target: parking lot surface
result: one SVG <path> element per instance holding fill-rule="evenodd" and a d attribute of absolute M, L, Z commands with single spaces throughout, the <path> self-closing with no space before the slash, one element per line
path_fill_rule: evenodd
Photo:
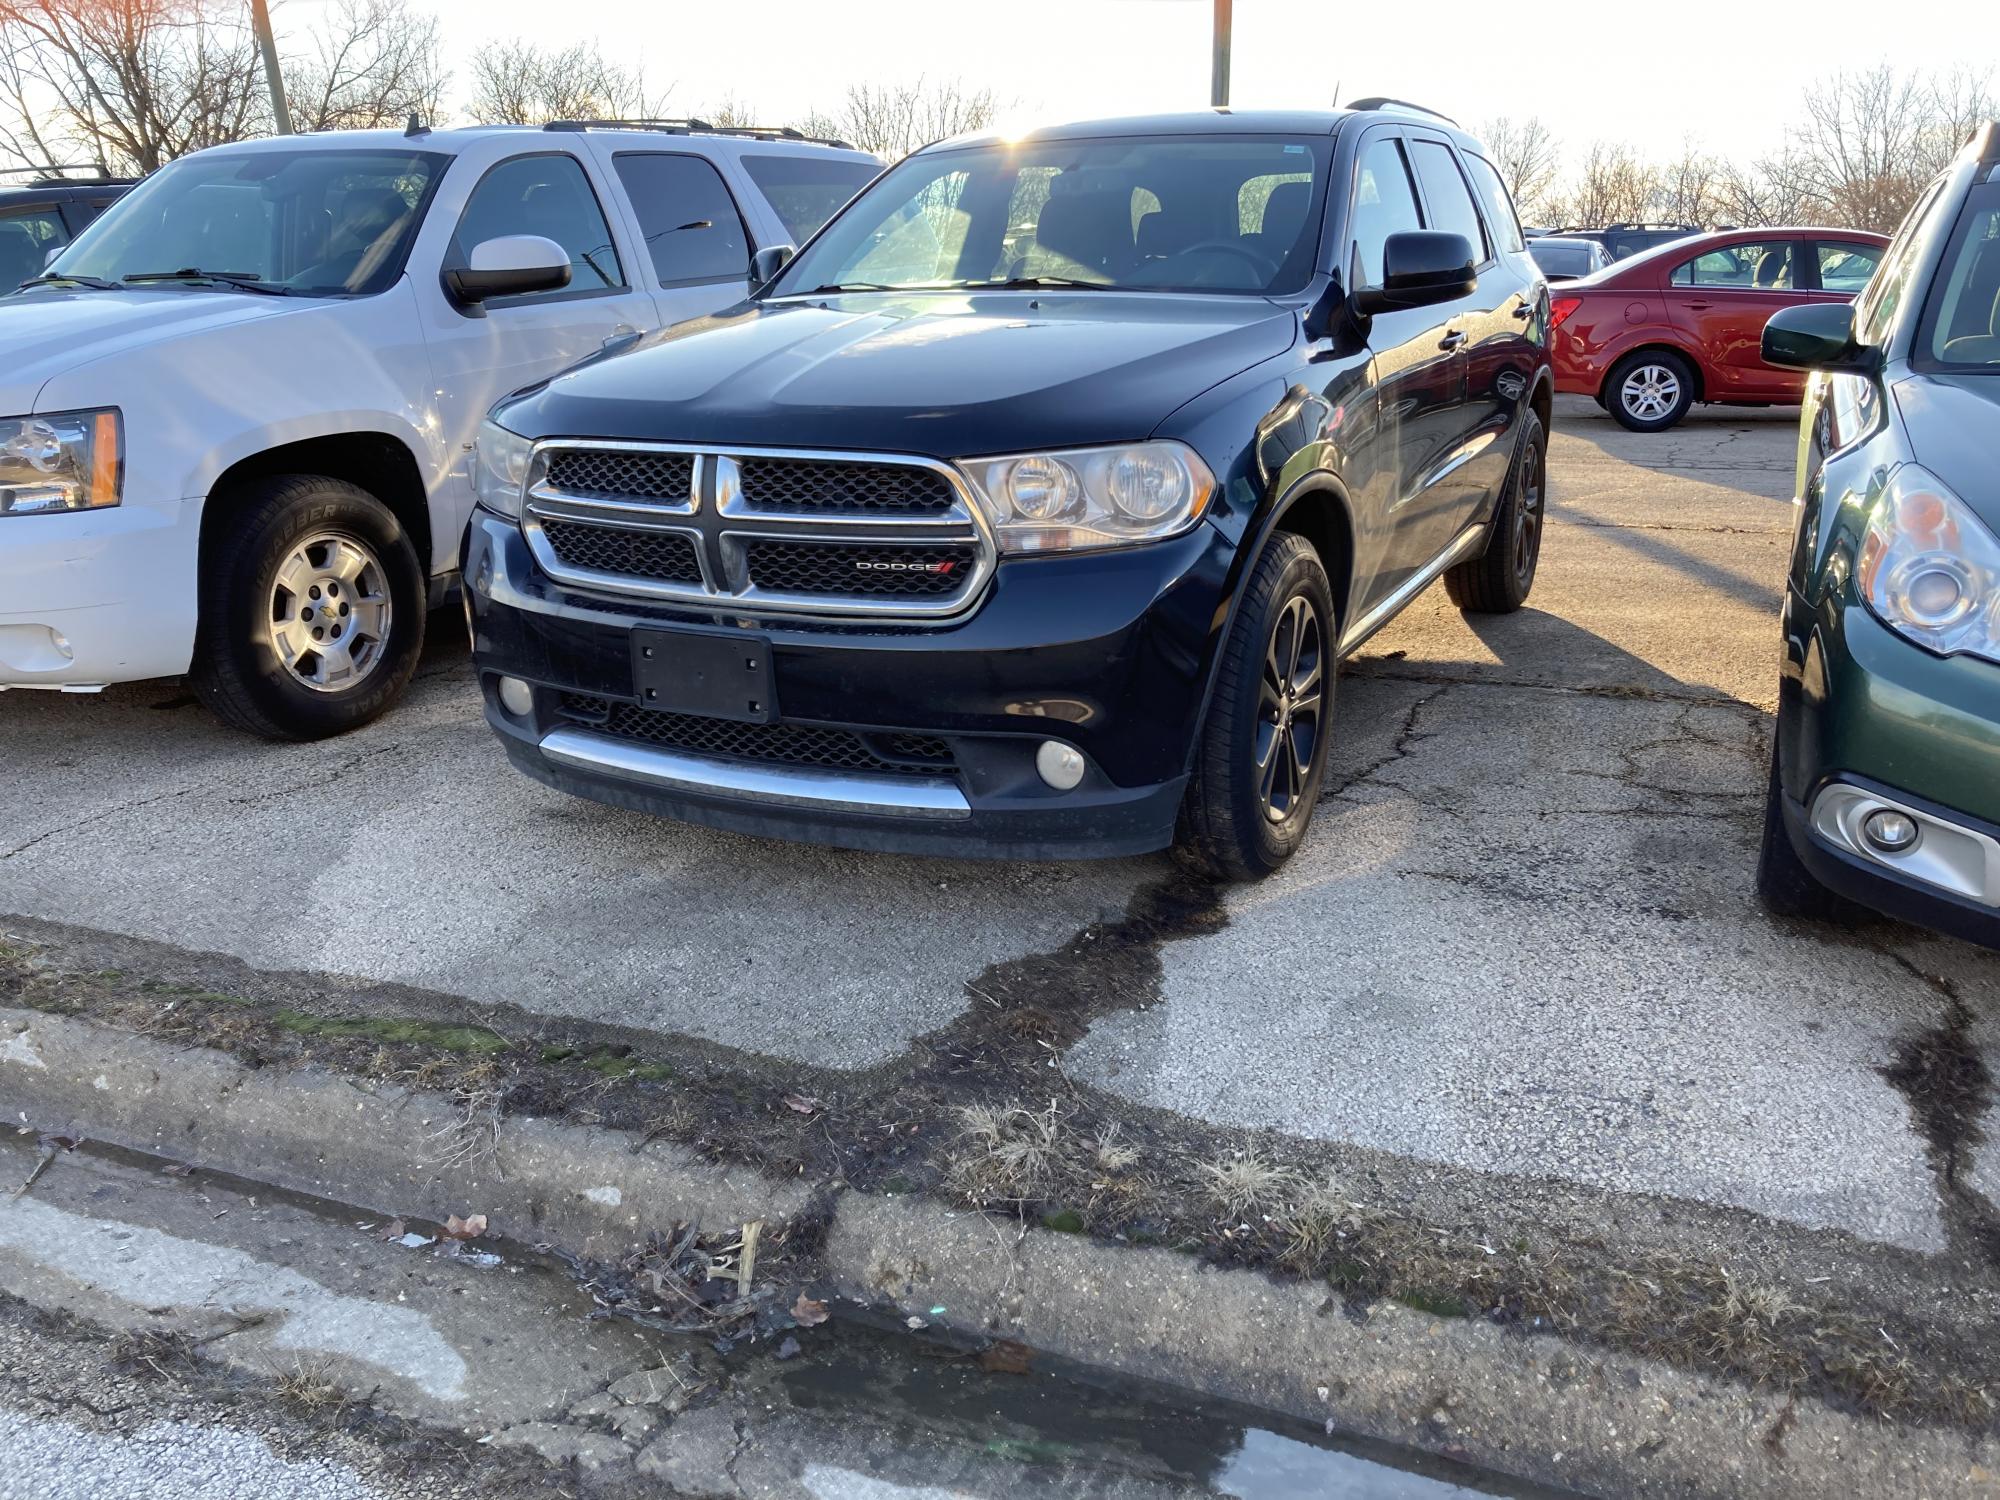
<path fill-rule="evenodd" d="M 1265 1127 L 1475 1174 L 1498 1194 L 1522 1179 L 1686 1200 L 1928 1252 L 1946 1244 L 1933 1147 L 1885 1070 L 1908 1039 L 1944 1029 L 1989 1056 L 2000 1037 L 2000 974 L 1980 951 L 1890 924 L 1849 933 L 1775 924 L 1756 907 L 1752 884 L 1777 665 L 1775 616 L 1790 534 L 1795 412 L 1703 410 L 1666 435 L 1626 434 L 1588 401 L 1562 399 L 1550 458 L 1551 522 L 1531 607 L 1506 619 L 1464 620 L 1435 589 L 1368 646 L 1343 679 L 1326 799 L 1305 853 L 1270 883 L 1223 892 L 1224 924 L 1159 946 L 1158 979 L 1098 1020 L 1061 1063 L 1074 1078 L 1217 1127 Z M 269 746 L 223 731 L 173 683 L 115 689 L 99 697 L 0 696 L 0 910 L 237 957 L 262 968 L 361 976 L 706 1041 L 747 1053 L 847 1070 L 889 1065 L 978 1002 L 972 986 L 991 965 L 1058 949 L 1168 874 L 1165 858 L 1051 866 L 912 860 L 761 842 L 573 802 L 513 774 L 481 721 L 454 615 L 437 614 L 424 672 L 406 705 L 365 732 L 310 747 Z M 2000 1187 L 2000 1155 L 1984 1145 L 1965 1178 L 1990 1198 Z"/>

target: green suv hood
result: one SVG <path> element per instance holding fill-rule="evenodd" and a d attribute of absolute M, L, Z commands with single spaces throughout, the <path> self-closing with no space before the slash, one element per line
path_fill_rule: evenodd
<path fill-rule="evenodd" d="M 1943 374 L 1914 371 L 1896 382 L 1892 390 L 1911 446 L 1911 456 L 1969 506 L 1996 535 L 2000 535 L 2000 374 Z"/>

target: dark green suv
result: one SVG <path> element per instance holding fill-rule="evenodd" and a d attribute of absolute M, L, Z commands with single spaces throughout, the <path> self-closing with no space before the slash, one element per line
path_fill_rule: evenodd
<path fill-rule="evenodd" d="M 1758 886 L 1767 906 L 1788 916 L 1840 917 L 1851 902 L 2000 948 L 2000 123 L 1988 124 L 1920 197 L 1855 306 L 1795 306 L 1772 315 L 1762 338 L 1766 362 L 1816 370 L 1806 394 L 1799 457 L 1800 522 L 1785 597 L 1783 674 Z"/>

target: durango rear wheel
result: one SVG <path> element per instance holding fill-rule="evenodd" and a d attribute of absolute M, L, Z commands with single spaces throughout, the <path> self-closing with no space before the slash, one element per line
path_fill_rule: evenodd
<path fill-rule="evenodd" d="M 271 739 L 312 740 L 340 733 L 373 720 L 400 696 L 415 668 L 425 629 L 425 584 L 414 548 L 395 516 L 370 494 L 342 481 L 316 475 L 264 479 L 220 524 L 227 526 L 204 563 L 199 637 L 190 678 L 200 697 L 228 724 Z"/>
<path fill-rule="evenodd" d="M 1186 854 L 1217 876 L 1256 880 L 1275 871 L 1302 843 L 1317 800 L 1329 744 L 1339 626 L 1326 575 L 1315 550 L 1298 534 L 1278 533 L 1258 558 L 1223 650 L 1216 690 L 1197 747 L 1193 774 L 1182 808 L 1179 844 Z"/>
<path fill-rule="evenodd" d="M 1547 438 L 1539 417 L 1531 411 L 1524 416 L 1513 469 L 1497 507 L 1484 553 L 1448 569 L 1444 577 L 1450 601 L 1462 610 L 1474 613 L 1506 613 L 1519 609 L 1531 592 L 1537 571 L 1545 523 Z"/>
<path fill-rule="evenodd" d="M 1605 386 L 1608 410 L 1627 429 L 1642 432 L 1659 432 L 1678 424 L 1693 404 L 1695 392 L 1694 372 L 1685 358 L 1668 350 L 1643 350 L 1627 357 L 1612 369 Z"/>

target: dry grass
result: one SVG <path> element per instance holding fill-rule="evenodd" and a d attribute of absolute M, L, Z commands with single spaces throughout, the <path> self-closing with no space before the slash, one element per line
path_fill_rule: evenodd
<path fill-rule="evenodd" d="M 1222 1216 L 1234 1220 L 1285 1208 L 1299 1193 L 1302 1184 L 1292 1171 L 1269 1164 L 1251 1152 L 1236 1152 L 1221 1160 L 1197 1163 L 1196 1174 L 1207 1199 Z"/>
<path fill-rule="evenodd" d="M 321 1416 L 338 1411 L 348 1405 L 350 1399 L 346 1391 L 329 1376 L 327 1363 L 308 1364 L 296 1359 L 291 1367 L 275 1371 L 274 1393 L 280 1401 L 306 1416 Z"/>
<path fill-rule="evenodd" d="M 106 1359 L 113 1369 L 134 1374 L 144 1374 L 163 1379 L 182 1380 L 198 1368 L 196 1346 L 186 1335 L 173 1331 L 149 1330 L 122 1330 L 115 1334 L 106 1346 Z"/>
<path fill-rule="evenodd" d="M 462 1079 L 453 1086 L 450 1097 L 457 1113 L 425 1137 L 423 1154 L 419 1158 L 424 1165 L 451 1168 L 468 1167 L 497 1153 L 502 1093 L 496 1088 L 468 1083 Z"/>
<path fill-rule="evenodd" d="M 1045 1111 L 977 1105 L 959 1109 L 959 1130 L 947 1172 L 954 1187 L 968 1201 L 979 1205 L 1001 1203 L 1016 1205 L 1041 1201 L 1050 1196 L 1067 1164 L 1068 1142 L 1063 1121 L 1053 1101 Z"/>

